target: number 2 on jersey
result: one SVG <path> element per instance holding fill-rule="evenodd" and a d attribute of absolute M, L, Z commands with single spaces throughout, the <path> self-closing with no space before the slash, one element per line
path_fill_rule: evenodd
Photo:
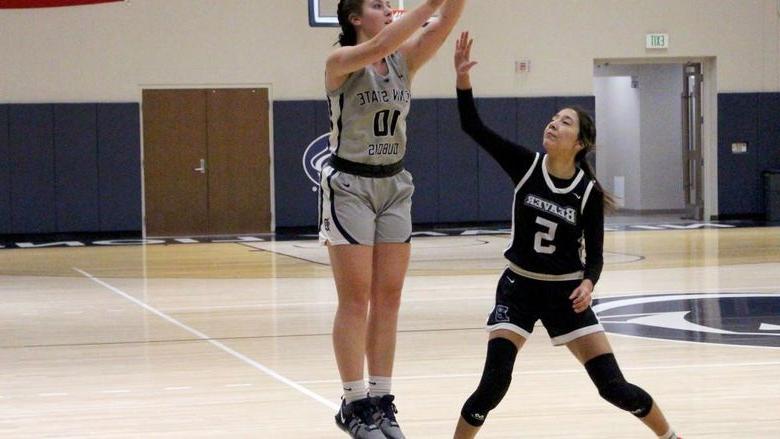
<path fill-rule="evenodd" d="M 387 135 L 393 136 L 395 133 L 398 120 L 401 113 L 398 109 L 393 111 L 392 120 L 390 120 L 390 109 L 382 110 L 376 113 L 374 119 L 374 133 L 376 137 L 389 136 Z"/>
<path fill-rule="evenodd" d="M 557 223 L 548 220 L 537 216 L 535 223 L 545 228 L 547 231 L 539 231 L 535 234 L 534 245 L 534 250 L 539 253 L 547 254 L 551 254 L 555 252 L 556 246 L 550 243 L 555 240 L 555 235 L 557 228 Z"/>

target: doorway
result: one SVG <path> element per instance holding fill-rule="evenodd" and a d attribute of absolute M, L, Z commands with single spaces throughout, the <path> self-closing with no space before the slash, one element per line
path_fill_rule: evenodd
<path fill-rule="evenodd" d="M 702 220 L 705 214 L 705 195 L 716 195 L 716 190 L 707 191 L 705 183 L 711 180 L 705 176 L 704 157 L 707 153 L 707 140 L 713 140 L 715 135 L 707 136 L 707 129 L 714 129 L 713 118 L 706 127 L 704 113 L 706 94 L 703 90 L 704 73 L 701 62 L 671 59 L 651 60 L 597 60 L 594 65 L 594 93 L 596 101 L 598 140 L 597 173 L 605 187 L 619 197 L 618 204 L 624 212 L 632 214 L 661 214 L 668 217 Z"/>
<path fill-rule="evenodd" d="M 224 88 L 206 89 L 143 89 L 142 96 L 145 232 L 148 237 L 226 235 L 271 232 L 269 107 L 268 90 L 263 88 L 232 89 Z"/>
<path fill-rule="evenodd" d="M 682 120 L 683 184 L 687 216 L 692 219 L 702 220 L 704 215 L 703 186 L 702 133 L 702 85 L 703 77 L 700 63 L 690 63 L 683 66 Z"/>

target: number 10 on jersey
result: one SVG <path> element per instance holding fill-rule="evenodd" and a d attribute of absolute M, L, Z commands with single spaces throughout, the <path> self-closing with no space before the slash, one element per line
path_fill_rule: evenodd
<path fill-rule="evenodd" d="M 383 110 L 376 113 L 374 119 L 374 135 L 377 137 L 390 136 L 394 136 L 396 129 L 398 120 L 401 113 L 399 110 L 394 110 L 391 118 L 389 109 Z"/>

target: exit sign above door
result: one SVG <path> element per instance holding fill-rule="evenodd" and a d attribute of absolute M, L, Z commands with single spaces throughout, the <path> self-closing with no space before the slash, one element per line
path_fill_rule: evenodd
<path fill-rule="evenodd" d="M 646 49 L 669 49 L 669 34 L 655 33 L 651 33 L 646 35 Z"/>

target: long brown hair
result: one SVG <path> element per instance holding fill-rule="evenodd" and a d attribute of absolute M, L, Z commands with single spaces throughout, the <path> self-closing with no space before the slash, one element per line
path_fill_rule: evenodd
<path fill-rule="evenodd" d="M 339 0 L 337 8 L 337 15 L 339 24 L 341 28 L 341 32 L 337 43 L 342 46 L 353 46 L 357 44 L 357 31 L 349 19 L 354 15 L 361 15 L 363 4 L 365 0 Z"/>
<path fill-rule="evenodd" d="M 594 185 L 603 196 L 603 203 L 606 212 L 614 212 L 616 209 L 616 201 L 614 195 L 606 191 L 596 177 L 595 171 L 589 159 L 588 155 L 595 155 L 596 141 L 596 126 L 594 121 L 590 114 L 583 109 L 575 106 L 576 107 L 566 107 L 576 112 L 579 120 L 579 132 L 578 139 L 584 148 L 576 154 L 575 159 L 576 165 L 580 167 L 590 179 L 594 180 Z"/>

